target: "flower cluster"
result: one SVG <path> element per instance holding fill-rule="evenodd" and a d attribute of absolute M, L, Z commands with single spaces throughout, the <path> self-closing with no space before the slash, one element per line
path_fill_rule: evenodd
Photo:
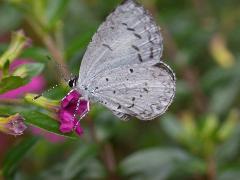
<path fill-rule="evenodd" d="M 75 131 L 79 136 L 83 134 L 83 130 L 80 124 L 79 120 L 83 118 L 89 111 L 89 101 L 82 99 L 81 93 L 80 95 L 79 92 L 75 90 L 71 90 L 61 101 L 56 100 L 52 100 L 42 96 L 36 99 L 33 98 L 36 97 L 36 94 L 28 94 L 25 96 L 25 100 L 30 103 L 43 108 L 47 110 L 49 115 L 59 121 L 60 125 L 59 130 L 63 133 L 69 133 L 73 131 Z"/>

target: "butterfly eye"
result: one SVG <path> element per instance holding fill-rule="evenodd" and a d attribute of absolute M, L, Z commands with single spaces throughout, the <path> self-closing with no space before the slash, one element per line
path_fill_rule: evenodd
<path fill-rule="evenodd" d="M 72 89 L 74 82 L 74 80 L 72 78 L 71 81 L 70 79 L 68 83 L 69 87 L 71 87 Z"/>

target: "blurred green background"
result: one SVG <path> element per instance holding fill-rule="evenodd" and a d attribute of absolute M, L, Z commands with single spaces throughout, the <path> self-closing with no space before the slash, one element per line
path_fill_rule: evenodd
<path fill-rule="evenodd" d="M 203 179 L 236 180 L 240 179 L 240 128 L 239 124 L 240 84 L 240 0 L 183 0 L 179 1 L 161 0 L 138 0 L 141 4 L 153 14 L 154 18 L 161 28 L 164 41 L 164 49 L 163 60 L 173 68 L 177 78 L 177 91 L 175 100 L 166 113 L 157 119 L 149 122 L 142 122 L 136 119 L 127 122 L 123 122 L 114 117 L 111 112 L 100 106 L 94 105 L 88 116 L 81 121 L 85 132 L 83 136 L 77 139 L 66 138 L 54 143 L 44 136 L 32 135 L 30 131 L 19 137 L 13 137 L 6 135 L 0 134 L 0 179 L 56 179 L 60 180 L 77 179 L 115 179 L 148 180 Z M 6 50 L 10 42 L 11 32 L 22 29 L 27 37 L 31 39 L 32 46 L 24 50 L 18 58 L 27 58 L 44 65 L 43 75 L 47 83 L 47 88 L 60 81 L 56 65 L 53 60 L 47 60 L 46 55 L 50 56 L 58 62 L 63 62 L 73 74 L 78 74 L 80 63 L 87 46 L 98 27 L 108 14 L 119 4 L 121 0 L 40 0 L 36 1 L 28 0 L 0 0 L 0 55 Z M 41 108 L 19 100 L 8 102 L 0 100 L 0 114 L 16 112 L 21 112 L 27 109 L 43 112 Z M 62 98 L 68 90 L 63 84 L 48 94 L 49 98 L 58 99 Z"/>

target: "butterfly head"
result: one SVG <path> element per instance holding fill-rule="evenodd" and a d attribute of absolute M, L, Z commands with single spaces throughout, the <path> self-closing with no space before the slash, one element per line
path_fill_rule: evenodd
<path fill-rule="evenodd" d="M 76 87 L 78 79 L 78 76 L 73 76 L 73 78 L 72 76 L 68 82 L 69 87 L 72 88 Z"/>

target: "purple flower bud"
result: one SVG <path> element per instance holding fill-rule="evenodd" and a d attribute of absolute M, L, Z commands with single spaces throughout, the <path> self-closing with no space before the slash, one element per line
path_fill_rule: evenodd
<path fill-rule="evenodd" d="M 15 136 L 18 135 L 22 135 L 24 131 L 27 127 L 24 122 L 24 118 L 19 114 L 17 112 L 17 114 L 7 117 L 0 117 L 0 131 L 6 133 L 6 134 L 15 135 Z"/>

